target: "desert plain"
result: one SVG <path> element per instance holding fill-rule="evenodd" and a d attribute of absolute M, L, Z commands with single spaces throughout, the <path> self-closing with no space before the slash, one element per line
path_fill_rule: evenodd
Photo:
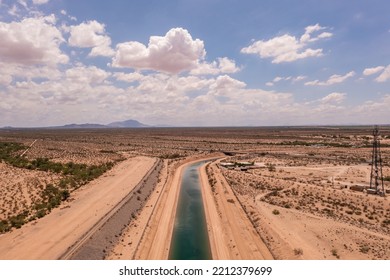
<path fill-rule="evenodd" d="M 349 127 L 256 127 L 234 128 L 148 128 L 126 129 L 0 129 L 0 259 L 168 259 L 182 173 L 190 163 L 208 159 L 207 163 L 200 167 L 201 188 L 212 259 L 390 259 L 390 193 L 384 196 L 370 194 L 355 187 L 368 188 L 370 180 L 373 135 L 371 126 L 353 126 Z M 379 127 L 384 190 L 390 192 L 390 126 Z"/>

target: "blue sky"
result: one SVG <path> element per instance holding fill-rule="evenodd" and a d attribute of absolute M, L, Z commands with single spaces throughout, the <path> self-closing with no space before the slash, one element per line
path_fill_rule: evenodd
<path fill-rule="evenodd" d="M 59 125 L 70 123 L 107 123 L 118 120 L 135 119 L 151 125 L 166 124 L 181 126 L 214 126 L 344 124 L 381 124 L 390 122 L 390 3 L 385 0 L 328 1 L 310 0 L 253 1 L 215 0 L 136 1 L 118 0 L 107 1 L 23 0 L 0 0 L 0 122 L 0 126 L 21 126 L 25 127 Z"/>

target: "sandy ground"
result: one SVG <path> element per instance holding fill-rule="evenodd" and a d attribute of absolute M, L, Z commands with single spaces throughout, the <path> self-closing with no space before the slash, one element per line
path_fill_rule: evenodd
<path fill-rule="evenodd" d="M 205 203 L 206 217 L 209 230 L 209 236 L 213 257 L 213 259 L 273 259 L 272 255 L 254 228 L 232 190 L 214 163 L 210 163 L 210 170 L 216 180 L 212 183 L 215 189 L 212 191 L 207 175 L 205 167 L 201 168 L 201 175 L 203 192 L 202 192 Z"/>
<path fill-rule="evenodd" d="M 270 245 L 272 251 L 278 259 L 313 259 L 317 260 L 330 259 L 346 259 L 350 260 L 361 259 L 382 259 L 389 254 L 390 242 L 390 236 L 383 234 L 374 232 L 351 225 L 291 209 L 287 209 L 268 204 L 256 199 L 255 206 L 260 223 L 259 227 Z M 250 199 L 245 200 L 248 206 L 251 205 Z M 278 215 L 272 214 L 275 209 L 279 211 Z"/>
<path fill-rule="evenodd" d="M 294 167 L 284 166 L 280 162 L 276 167 L 276 171 L 271 172 L 266 169 L 250 170 L 246 172 L 222 169 L 223 173 L 234 187 L 235 192 L 246 212 L 276 259 L 313 259 L 317 260 L 332 259 L 390 259 L 390 238 L 388 227 L 384 221 L 388 220 L 390 209 L 389 197 L 383 197 L 350 191 L 349 187 L 369 181 L 370 166 L 364 165 L 335 166 L 331 165 L 315 165 Z"/>
<path fill-rule="evenodd" d="M 53 210 L 50 214 L 35 222 L 26 225 L 21 228 L 2 235 L 0 235 L 0 259 L 57 259 L 73 244 L 80 238 L 109 211 L 116 205 L 132 190 L 154 164 L 155 159 L 147 157 L 135 157 L 126 160 L 120 163 L 101 177 L 73 192 L 70 200 L 61 205 L 61 207 Z"/>

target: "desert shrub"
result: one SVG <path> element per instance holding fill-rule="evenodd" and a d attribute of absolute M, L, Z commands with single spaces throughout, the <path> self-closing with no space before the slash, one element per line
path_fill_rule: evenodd
<path fill-rule="evenodd" d="M 275 172 L 276 171 L 276 167 L 275 164 L 269 163 L 265 164 L 267 165 L 267 167 L 270 172 Z"/>
<path fill-rule="evenodd" d="M 15 216 L 10 217 L 9 220 L 11 227 L 20 228 L 26 223 L 26 213 L 22 213 Z"/>
<path fill-rule="evenodd" d="M 9 231 L 11 227 L 8 221 L 6 220 L 0 220 L 0 233 L 3 233 Z"/>
<path fill-rule="evenodd" d="M 173 159 L 180 158 L 181 156 L 180 154 L 176 153 L 172 154 L 165 154 L 160 156 L 161 159 Z"/>
<path fill-rule="evenodd" d="M 64 202 L 67 198 L 71 197 L 70 196 L 70 192 L 68 190 L 64 190 L 62 191 L 61 192 L 61 197 Z"/>
<path fill-rule="evenodd" d="M 232 203 L 234 203 L 234 200 L 232 199 L 227 199 L 227 202 Z"/>
<path fill-rule="evenodd" d="M 113 154 L 116 153 L 112 150 L 100 150 L 101 153 L 106 153 Z"/>
<path fill-rule="evenodd" d="M 273 191 L 266 195 L 266 197 L 273 196 L 279 196 L 278 191 L 276 190 L 274 191 Z"/>
<path fill-rule="evenodd" d="M 298 256 L 303 254 L 303 250 L 300 248 L 295 248 L 294 250 L 294 254 Z"/>
<path fill-rule="evenodd" d="M 41 210 L 37 211 L 36 215 L 35 215 L 38 219 L 44 217 L 47 213 L 46 209 L 39 209 Z"/>
<path fill-rule="evenodd" d="M 369 252 L 370 248 L 368 245 L 361 245 L 359 249 L 360 252 L 366 254 Z"/>
<path fill-rule="evenodd" d="M 386 226 L 390 225 L 390 219 L 387 219 L 383 220 L 381 225 L 384 227 L 388 227 Z"/>
<path fill-rule="evenodd" d="M 17 143 L 7 142 L 0 142 L 0 161 L 3 161 L 15 167 L 23 168 L 27 168 L 29 164 L 29 161 L 23 157 L 21 157 L 18 155 L 20 151 L 27 148 L 21 144 Z"/>
<path fill-rule="evenodd" d="M 275 215 L 279 215 L 280 214 L 279 210 L 275 209 L 271 212 Z"/>
<path fill-rule="evenodd" d="M 338 253 L 337 249 L 332 249 L 331 251 L 332 255 L 336 257 L 338 260 L 340 257 L 338 254 Z"/>
<path fill-rule="evenodd" d="M 0 142 L 0 159 L 6 160 L 11 157 L 15 157 L 17 152 L 22 150 L 26 148 L 26 147 L 21 144 L 17 143 L 7 142 Z"/>

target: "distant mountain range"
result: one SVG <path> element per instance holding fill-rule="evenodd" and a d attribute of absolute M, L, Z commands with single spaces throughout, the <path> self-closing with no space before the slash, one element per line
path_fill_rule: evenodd
<path fill-rule="evenodd" d="M 112 128 L 135 128 L 152 127 L 150 126 L 139 122 L 138 120 L 129 120 L 114 122 L 110 123 L 106 125 L 89 123 L 79 124 L 68 124 L 61 126 L 43 127 L 45 128 L 66 129 L 91 129 Z M 6 129 L 12 129 L 17 127 L 13 127 L 7 126 Z"/>
<path fill-rule="evenodd" d="M 121 121 L 115 122 L 110 123 L 106 125 L 98 124 L 92 124 L 88 123 L 82 124 L 69 124 L 62 126 L 54 127 L 57 128 L 71 129 L 74 128 L 136 128 L 149 127 L 151 126 L 138 122 L 140 121 L 130 119 L 130 120 Z"/>
<path fill-rule="evenodd" d="M 107 125 L 108 127 L 119 128 L 133 128 L 146 127 L 150 127 L 150 126 L 139 122 L 139 121 L 130 119 L 130 120 L 121 121 L 115 122 L 113 122 Z"/>

